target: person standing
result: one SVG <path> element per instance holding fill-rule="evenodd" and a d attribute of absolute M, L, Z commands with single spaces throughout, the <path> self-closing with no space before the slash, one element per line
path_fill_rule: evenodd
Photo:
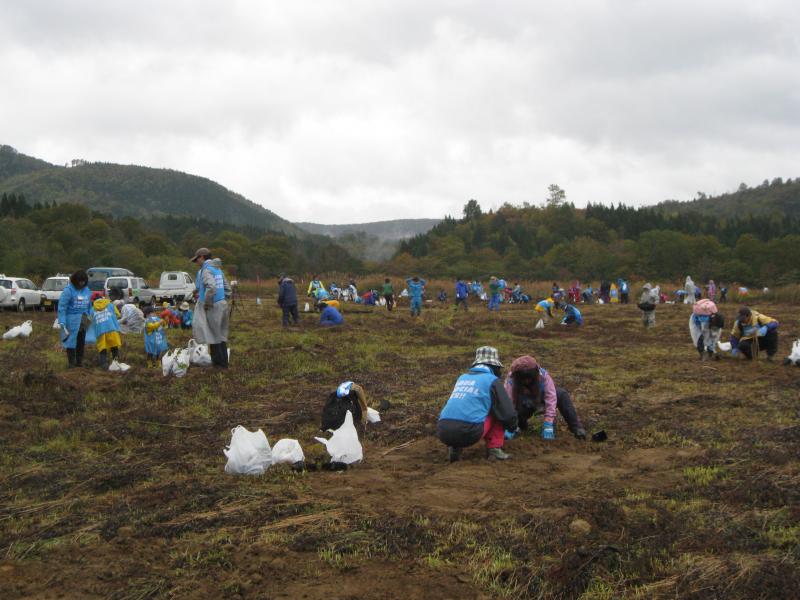
<path fill-rule="evenodd" d="M 642 322 L 645 328 L 649 328 L 654 327 L 656 322 L 655 315 L 656 304 L 658 303 L 658 297 L 657 292 L 653 290 L 652 284 L 646 283 L 643 287 L 643 291 L 641 295 L 638 307 L 642 312 Z"/>
<path fill-rule="evenodd" d="M 685 293 L 684 302 L 685 303 L 693 305 L 696 301 L 696 286 L 690 276 L 687 276 L 684 289 Z"/>
<path fill-rule="evenodd" d="M 622 278 L 618 278 L 618 286 L 620 294 L 620 302 L 624 304 L 629 304 L 629 286 L 627 281 Z"/>
<path fill-rule="evenodd" d="M 501 286 L 496 276 L 491 276 L 489 284 L 489 296 L 488 311 L 499 311 L 501 300 Z"/>
<path fill-rule="evenodd" d="M 382 294 L 386 302 L 387 309 L 390 313 L 393 308 L 395 303 L 393 286 L 389 278 L 385 278 L 382 288 Z"/>
<path fill-rule="evenodd" d="M 190 262 L 201 264 L 195 280 L 198 296 L 193 325 L 194 337 L 199 344 L 208 344 L 213 366 L 221 368 L 228 368 L 228 361 L 227 342 L 229 327 L 229 317 L 228 304 L 225 297 L 225 279 L 221 268 L 214 265 L 210 250 L 206 248 L 199 248 Z"/>
<path fill-rule="evenodd" d="M 505 431 L 514 432 L 517 428 L 517 413 L 500 378 L 503 366 L 496 348 L 485 346 L 477 349 L 475 359 L 470 369 L 459 377 L 449 398 L 440 414 L 437 426 L 437 436 L 448 448 L 448 457 L 451 463 L 460 460 L 463 448 L 476 444 L 479 440 L 484 439 L 486 443 L 486 455 L 488 459 L 506 460 L 512 457 L 503 451 Z"/>
<path fill-rule="evenodd" d="M 461 304 L 466 312 L 468 310 L 468 302 L 469 288 L 466 282 L 459 278 L 457 278 L 455 286 L 455 305 L 457 309 Z"/>
<path fill-rule="evenodd" d="M 280 275 L 278 282 L 279 286 L 278 303 L 282 310 L 282 323 L 284 327 L 288 327 L 291 319 L 294 325 L 299 325 L 299 320 L 298 303 L 296 287 L 292 279 L 284 275 Z"/>
<path fill-rule="evenodd" d="M 88 288 L 88 276 L 85 271 L 80 270 L 73 273 L 70 277 L 70 282 L 63 291 L 58 304 L 58 320 L 60 328 L 62 345 L 66 352 L 68 364 L 68 368 L 82 367 L 86 332 L 89 321 L 89 313 L 91 309 L 91 292 Z"/>
<path fill-rule="evenodd" d="M 421 310 L 423 298 L 424 287 L 426 283 L 425 279 L 421 279 L 417 276 L 415 276 L 406 280 L 407 286 L 411 299 L 411 316 L 418 316 L 421 314 Z"/>
<path fill-rule="evenodd" d="M 708 281 L 707 290 L 708 298 L 713 302 L 717 301 L 716 300 L 716 285 L 713 279 Z"/>

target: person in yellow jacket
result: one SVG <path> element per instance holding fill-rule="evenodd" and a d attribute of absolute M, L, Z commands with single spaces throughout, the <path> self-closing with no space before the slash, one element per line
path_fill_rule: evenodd
<path fill-rule="evenodd" d="M 113 360 L 118 359 L 121 344 L 120 327 L 118 322 L 119 312 L 107 297 L 100 297 L 93 302 L 90 316 L 96 340 L 95 344 L 99 355 L 99 368 L 107 369 L 109 365 L 108 355 L 110 351 Z"/>
<path fill-rule="evenodd" d="M 766 351 L 767 360 L 772 361 L 778 349 L 778 321 L 749 308 L 744 305 L 740 310 L 734 323 L 730 338 L 733 356 L 743 355 L 746 359 L 751 360 L 762 350 Z"/>

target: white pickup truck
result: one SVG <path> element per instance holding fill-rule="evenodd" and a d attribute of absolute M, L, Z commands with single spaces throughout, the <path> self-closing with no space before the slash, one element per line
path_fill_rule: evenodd
<path fill-rule="evenodd" d="M 160 299 L 171 299 L 174 303 L 191 300 L 195 291 L 195 285 L 192 276 L 186 272 L 169 271 L 161 273 L 159 285 L 158 289 L 154 290 L 156 297 Z"/>

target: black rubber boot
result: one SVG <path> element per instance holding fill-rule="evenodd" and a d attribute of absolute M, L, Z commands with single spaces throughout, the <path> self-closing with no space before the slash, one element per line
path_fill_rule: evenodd
<path fill-rule="evenodd" d="M 83 361 L 85 346 L 81 343 L 75 348 L 76 366 L 81 368 L 83 365 Z M 79 338 L 79 342 L 81 341 Z"/>
<path fill-rule="evenodd" d="M 104 350 L 99 353 L 98 358 L 98 367 L 104 370 L 107 370 L 109 365 L 108 360 L 108 350 Z"/>
<path fill-rule="evenodd" d="M 221 342 L 218 347 L 220 366 L 227 369 L 229 365 L 228 353 L 227 346 L 227 342 Z"/>
<path fill-rule="evenodd" d="M 68 362 L 68 369 L 76 368 L 76 353 L 75 349 L 66 349 L 67 358 Z"/>
<path fill-rule="evenodd" d="M 111 352 L 112 360 L 118 360 L 119 358 L 119 347 L 111 348 Z"/>

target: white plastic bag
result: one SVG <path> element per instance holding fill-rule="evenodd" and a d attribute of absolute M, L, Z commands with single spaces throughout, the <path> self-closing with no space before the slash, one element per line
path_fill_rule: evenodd
<path fill-rule="evenodd" d="M 732 344 L 729 342 L 718 342 L 718 346 L 721 352 L 730 352 L 732 348 Z"/>
<path fill-rule="evenodd" d="M 542 319 L 539 319 L 536 324 L 535 327 L 535 329 L 543 329 L 544 327 L 544 323 Z"/>
<path fill-rule="evenodd" d="M 57 317 L 56 317 L 52 326 L 52 329 L 57 330 L 61 329 L 60 328 L 60 325 Z"/>
<path fill-rule="evenodd" d="M 125 363 L 121 363 L 114 359 L 109 367 L 108 371 L 115 372 L 127 372 L 131 367 Z"/>
<path fill-rule="evenodd" d="M 367 407 L 367 421 L 370 423 L 377 423 L 381 421 L 380 415 L 378 411 L 370 407 Z"/>
<path fill-rule="evenodd" d="M 212 361 L 207 344 L 198 344 L 194 339 L 190 339 L 187 348 L 190 353 L 190 364 L 200 366 L 211 366 Z"/>
<path fill-rule="evenodd" d="M 304 462 L 305 458 L 301 445 L 296 439 L 281 439 L 272 447 L 272 464 L 280 464 L 284 463 L 293 465 L 300 462 Z"/>
<path fill-rule="evenodd" d="M 224 469 L 226 473 L 234 474 L 261 475 L 272 463 L 272 454 L 267 438 L 261 429 L 252 433 L 241 425 L 230 431 L 232 435 L 230 444 L 223 451 L 228 460 Z"/>
<path fill-rule="evenodd" d="M 306 313 L 310 311 L 310 305 L 307 301 L 304 306 L 304 312 L 306 312 Z"/>
<path fill-rule="evenodd" d="M 32 331 L 32 322 L 33 321 L 29 320 L 24 322 L 21 326 L 20 335 L 27 338 L 31 335 Z"/>
<path fill-rule="evenodd" d="M 794 342 L 793 341 L 792 350 L 788 358 L 793 364 L 798 364 L 800 361 L 800 338 Z"/>
<path fill-rule="evenodd" d="M 357 463 L 363 459 L 363 449 L 359 441 L 357 432 L 353 422 L 352 412 L 347 411 L 344 422 L 332 435 L 330 439 L 315 437 L 315 440 L 324 445 L 331 457 L 331 461 L 348 464 Z"/>
<path fill-rule="evenodd" d="M 166 352 L 162 358 L 162 372 L 165 377 L 170 375 L 173 369 L 175 362 L 175 358 L 179 349 L 176 349 L 171 352 Z"/>
<path fill-rule="evenodd" d="M 191 350 L 187 348 L 188 349 L 176 349 L 176 353 L 172 369 L 172 373 L 177 377 L 180 378 L 186 375 L 190 365 L 191 355 Z"/>
<path fill-rule="evenodd" d="M 9 340 L 14 339 L 18 337 L 29 337 L 32 331 L 32 321 L 28 320 L 22 324 L 14 327 L 10 329 L 3 334 L 3 340 Z"/>

